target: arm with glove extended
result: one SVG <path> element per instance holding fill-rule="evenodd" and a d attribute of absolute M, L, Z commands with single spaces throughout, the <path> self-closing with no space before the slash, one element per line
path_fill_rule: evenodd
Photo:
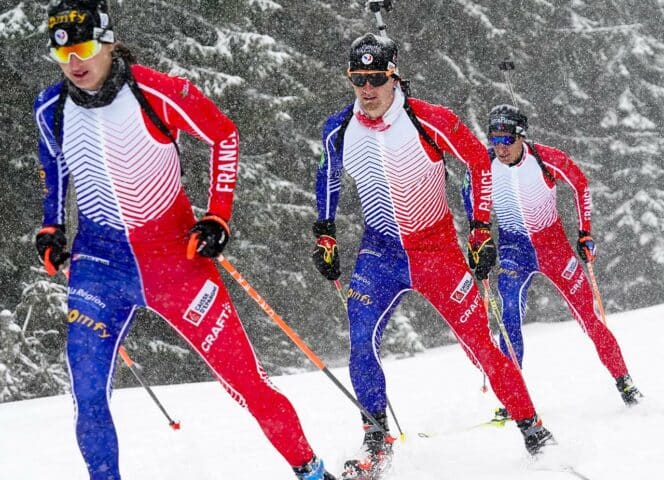
<path fill-rule="evenodd" d="M 334 121 L 329 120 L 324 128 L 323 141 L 324 148 L 318 168 L 316 179 L 316 190 L 318 217 L 312 228 L 316 241 L 315 248 L 312 257 L 315 266 L 326 279 L 333 281 L 340 277 L 340 263 L 336 235 L 335 215 L 340 193 L 342 169 L 342 147 L 337 146 Z"/>
<path fill-rule="evenodd" d="M 555 179 L 560 179 L 567 183 L 573 190 L 577 209 L 578 223 L 578 230 L 577 251 L 582 260 L 586 263 L 593 263 L 595 259 L 596 247 L 591 234 L 591 197 L 587 177 L 575 162 L 565 153 L 555 148 L 538 145 L 537 149 L 545 165 L 553 174 Z"/>
<path fill-rule="evenodd" d="M 66 250 L 67 246 L 67 240 L 65 234 L 65 207 L 69 177 L 67 166 L 53 132 L 54 107 L 53 102 L 49 100 L 49 96 L 52 92 L 43 92 L 37 99 L 34 106 L 36 123 L 40 134 L 39 139 L 38 150 L 41 167 L 39 174 L 43 195 L 43 216 L 42 227 L 36 235 L 35 242 L 39 257 L 49 275 L 55 275 L 59 267 L 66 262 L 70 255 Z M 58 89 L 54 94 L 60 94 Z"/>
<path fill-rule="evenodd" d="M 470 268 L 474 270 L 476 277 L 480 280 L 486 279 L 491 269 L 495 264 L 497 255 L 495 245 L 492 238 L 490 222 L 486 222 L 478 221 L 473 219 L 473 198 L 470 171 L 467 169 L 463 182 L 461 192 L 464 204 L 466 214 L 470 227 L 470 233 L 468 239 L 468 260 Z"/>

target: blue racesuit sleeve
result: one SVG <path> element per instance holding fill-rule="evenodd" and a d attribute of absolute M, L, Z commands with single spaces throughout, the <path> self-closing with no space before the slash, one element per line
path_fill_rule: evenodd
<path fill-rule="evenodd" d="M 323 150 L 317 172 L 316 181 L 316 189 L 318 220 L 327 220 L 334 221 L 339 199 L 343 169 L 343 139 L 339 139 L 339 134 L 345 119 L 352 111 L 352 103 L 340 112 L 328 118 L 323 129 Z"/>
<path fill-rule="evenodd" d="M 60 147 L 62 139 L 56 139 L 53 127 L 55 118 L 55 112 L 62 85 L 60 83 L 47 88 L 41 92 L 34 102 L 34 114 L 39 133 L 38 151 L 41 168 L 39 173 L 42 183 L 43 195 L 43 225 L 65 224 L 65 206 L 69 173 Z"/>

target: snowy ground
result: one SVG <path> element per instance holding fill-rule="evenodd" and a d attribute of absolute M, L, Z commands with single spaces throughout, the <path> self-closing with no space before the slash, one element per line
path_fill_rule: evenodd
<path fill-rule="evenodd" d="M 600 363 L 589 340 L 575 322 L 530 325 L 525 328 L 526 346 L 525 377 L 539 412 L 560 443 L 538 461 L 531 460 L 525 452 L 520 434 L 514 424 L 502 428 L 472 427 L 489 418 L 497 402 L 491 393 L 481 394 L 481 377 L 457 346 L 435 349 L 410 359 L 385 361 L 390 398 L 407 438 L 396 445 L 394 465 L 386 480 L 573 479 L 572 474 L 547 470 L 566 463 L 593 480 L 658 479 L 664 469 L 664 384 L 660 370 L 664 362 L 664 305 L 609 317 L 609 324 L 619 340 L 636 385 L 648 396 L 642 405 L 629 410 L 623 405 L 611 379 Z M 154 388 L 171 414 L 182 422 L 182 430 L 173 432 L 142 389 L 128 389 L 115 392 L 112 406 L 121 441 L 121 462 L 124 480 L 293 479 L 290 469 L 272 449 L 248 414 L 236 406 L 215 382 Z M 74 440 L 71 398 L 55 397 L 0 405 L 0 478 L 15 480 L 82 480 L 88 478 Z M 358 412 L 321 372 L 273 378 L 275 383 L 291 398 L 299 413 L 311 443 L 333 473 L 339 474 L 344 460 L 356 451 L 361 440 Z M 345 368 L 333 371 L 346 385 L 350 385 Z M 428 433 L 429 438 L 419 437 L 418 432 Z"/>

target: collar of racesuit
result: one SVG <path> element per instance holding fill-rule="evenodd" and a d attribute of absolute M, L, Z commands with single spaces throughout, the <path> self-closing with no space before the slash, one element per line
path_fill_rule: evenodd
<path fill-rule="evenodd" d="M 386 130 L 394 123 L 401 112 L 402 111 L 405 98 L 403 93 L 400 88 L 395 88 L 393 102 L 384 115 L 376 119 L 372 119 L 366 116 L 363 111 L 362 111 L 358 100 L 355 101 L 354 108 L 353 110 L 356 118 L 359 122 L 362 125 L 373 130 L 380 131 Z"/>
<path fill-rule="evenodd" d="M 115 98 L 127 80 L 127 71 L 129 67 L 124 59 L 115 55 L 112 61 L 111 72 L 98 92 L 93 93 L 89 93 L 77 87 L 71 82 L 67 80 L 69 95 L 76 105 L 86 108 L 97 108 L 109 105 Z"/>

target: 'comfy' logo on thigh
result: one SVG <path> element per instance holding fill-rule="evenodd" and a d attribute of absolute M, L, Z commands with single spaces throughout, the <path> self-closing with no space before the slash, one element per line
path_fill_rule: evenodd
<path fill-rule="evenodd" d="M 82 313 L 78 309 L 73 309 L 68 312 L 67 320 L 70 325 L 75 323 L 87 328 L 91 329 L 92 331 L 97 332 L 97 336 L 102 339 L 110 337 L 111 335 L 107 330 L 107 326 L 105 323 L 97 321 Z"/>
<path fill-rule="evenodd" d="M 353 289 L 349 288 L 347 294 L 349 300 L 353 300 L 357 301 L 363 305 L 367 306 L 372 304 L 373 302 L 368 294 L 363 294 Z"/>

